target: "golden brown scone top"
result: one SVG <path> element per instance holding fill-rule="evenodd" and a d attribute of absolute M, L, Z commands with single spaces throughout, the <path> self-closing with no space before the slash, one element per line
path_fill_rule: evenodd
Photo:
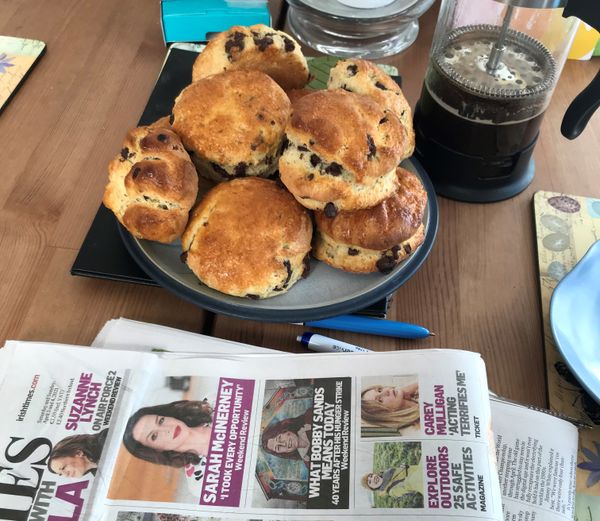
<path fill-rule="evenodd" d="M 405 138 L 405 132 L 397 116 L 386 110 L 368 97 L 338 89 L 333 90 L 321 90 L 302 97 L 295 102 L 291 119 L 286 132 L 289 139 L 309 146 L 311 151 L 317 154 L 327 162 L 339 164 L 351 172 L 356 182 L 361 183 L 366 178 L 377 178 L 394 169 L 399 164 L 402 143 Z"/>
<path fill-rule="evenodd" d="M 309 252 L 312 233 L 312 225 L 308 212 L 295 200 L 293 196 L 274 181 L 261 178 L 247 177 L 220 184 L 213 188 L 193 211 L 190 223 L 182 238 L 182 250 L 187 253 L 186 262 L 195 273 L 209 285 L 229 294 L 236 294 L 239 288 L 246 288 L 255 284 L 259 285 L 271 279 L 273 272 L 281 271 L 284 260 L 299 255 L 304 256 Z"/>
<path fill-rule="evenodd" d="M 314 213 L 318 229 L 322 231 L 337 241 L 346 244 L 355 245 L 374 250 L 384 250 L 400 243 L 412 236 L 422 223 L 423 216 L 427 201 L 427 193 L 416 175 L 398 166 L 397 174 L 400 187 L 394 195 L 372 208 L 348 212 L 342 211 L 332 218 L 325 217 L 324 212 L 318 211 Z"/>
<path fill-rule="evenodd" d="M 187 223 L 189 211 L 196 199 L 198 188 L 198 179 L 195 169 L 178 136 L 171 129 L 151 126 L 135 128 L 127 134 L 120 153 L 109 163 L 109 181 L 105 189 L 103 202 L 132 234 L 139 238 L 168 243 L 180 237 Z"/>
<path fill-rule="evenodd" d="M 210 161 L 221 164 L 249 163 L 258 162 L 266 154 L 275 152 L 280 143 L 283 130 L 289 118 L 291 107 L 290 101 L 284 91 L 266 74 L 256 71 L 229 71 L 205 78 L 193 83 L 184 89 L 175 101 L 172 126 L 176 133 L 180 135 L 185 146 L 205 157 Z"/>
<path fill-rule="evenodd" d="M 289 34 L 261 24 L 250 26 L 235 26 L 217 35 L 209 41 L 205 49 L 200 53 L 193 66 L 192 81 L 228 70 L 255 70 L 264 72 L 274 79 L 284 90 L 302 88 L 309 81 L 309 72 L 306 60 L 302 53 L 300 45 Z"/>
<path fill-rule="evenodd" d="M 407 134 L 405 149 L 402 158 L 409 157 L 414 152 L 414 134 L 411 108 L 400 87 L 393 79 L 374 63 L 366 60 L 354 59 L 339 60 L 330 71 L 328 82 L 328 88 L 342 88 L 360 94 L 367 95 L 384 107 L 392 111 L 398 116 L 406 130 Z"/>

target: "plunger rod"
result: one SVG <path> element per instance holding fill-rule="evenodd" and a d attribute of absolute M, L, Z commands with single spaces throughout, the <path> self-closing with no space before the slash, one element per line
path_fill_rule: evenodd
<path fill-rule="evenodd" d="M 514 6 L 508 5 L 501 29 L 497 40 L 493 46 L 487 63 L 486 68 L 489 73 L 492 73 L 500 67 L 500 60 L 506 48 L 504 42 L 507 34 L 514 9 Z"/>

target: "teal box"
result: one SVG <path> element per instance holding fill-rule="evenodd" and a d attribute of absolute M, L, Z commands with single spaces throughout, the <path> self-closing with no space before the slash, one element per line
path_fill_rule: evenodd
<path fill-rule="evenodd" d="M 224 31 L 235 25 L 241 25 L 245 26 L 257 24 L 271 25 L 271 19 L 267 1 L 255 0 L 161 0 L 161 19 L 165 44 L 176 42 L 201 42 L 208 41 L 213 34 Z"/>

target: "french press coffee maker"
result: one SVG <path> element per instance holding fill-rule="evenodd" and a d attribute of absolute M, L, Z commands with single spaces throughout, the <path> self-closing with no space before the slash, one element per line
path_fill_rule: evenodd
<path fill-rule="evenodd" d="M 502 200 L 516 195 L 528 186 L 534 175 L 533 149 L 538 138 L 540 125 L 561 71 L 577 27 L 576 16 L 597 28 L 600 24 L 600 9 L 595 0 L 442 0 L 428 68 L 421 95 L 415 111 L 416 154 L 429 174 L 439 194 L 459 200 L 474 202 L 488 202 Z M 572 138 L 579 134 L 600 102 L 600 73 L 592 83 L 573 103 L 565 116 L 562 129 L 566 136 Z"/>

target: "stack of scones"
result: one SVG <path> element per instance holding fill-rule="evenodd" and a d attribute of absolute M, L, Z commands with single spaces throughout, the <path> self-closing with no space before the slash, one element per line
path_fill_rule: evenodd
<path fill-rule="evenodd" d="M 229 295 L 257 299 L 281 295 L 309 272 L 309 254 L 333 267 L 353 273 L 389 272 L 424 241 L 423 217 L 428 197 L 418 178 L 398 165 L 414 151 L 414 135 L 410 108 L 396 82 L 375 65 L 362 59 L 340 60 L 330 72 L 327 89 L 316 91 L 305 88 L 311 77 L 299 44 L 289 35 L 262 25 L 247 27 L 236 26 L 216 36 L 199 55 L 193 67 L 193 82 L 178 95 L 171 115 L 147 127 L 139 127 L 129 132 L 121 151 L 109 165 L 109 178 L 103 201 L 128 231 L 138 238 L 168 243 L 181 239 L 183 260 L 203 284 Z M 209 181 L 211 187 L 202 197 L 198 179 Z"/>

